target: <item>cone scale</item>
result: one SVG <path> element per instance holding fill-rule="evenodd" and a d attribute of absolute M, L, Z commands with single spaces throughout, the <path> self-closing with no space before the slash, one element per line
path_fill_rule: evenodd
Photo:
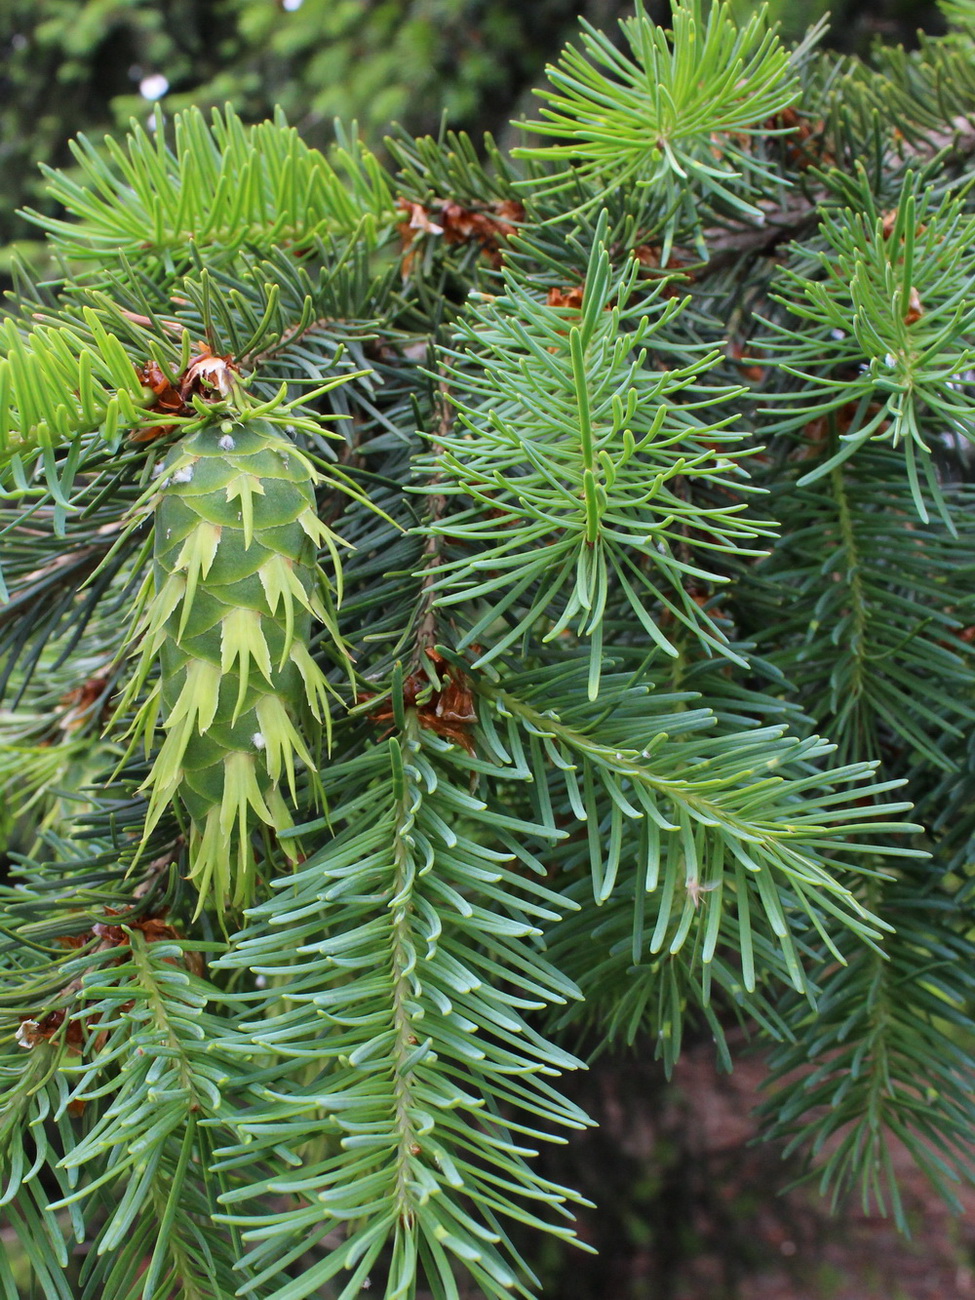
<path fill-rule="evenodd" d="M 313 620 L 329 621 L 322 595 L 326 583 L 316 561 L 319 545 L 334 539 L 316 515 L 314 485 L 318 475 L 306 457 L 264 420 L 209 425 L 182 440 L 167 457 L 156 501 L 152 593 L 143 623 L 145 634 L 138 680 L 145 680 L 154 660 L 159 663 L 160 680 L 141 710 L 136 727 L 150 736 L 158 723 L 166 734 L 144 788 L 150 792 L 146 837 L 175 799 L 190 821 L 189 872 L 203 902 L 209 895 L 217 907 L 246 907 L 254 897 L 256 873 L 251 834 L 261 826 L 277 832 L 293 824 L 285 796 L 297 800 L 297 775 L 304 764 L 317 785 L 316 741 L 327 707 L 327 684 L 308 649 Z"/>

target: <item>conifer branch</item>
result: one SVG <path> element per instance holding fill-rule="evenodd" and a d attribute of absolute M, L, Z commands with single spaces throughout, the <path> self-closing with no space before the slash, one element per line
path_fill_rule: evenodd
<path fill-rule="evenodd" d="M 442 474 L 438 464 L 444 453 L 444 443 L 452 434 L 455 417 L 445 370 L 441 368 L 438 380 L 435 406 L 437 429 L 431 449 L 436 462 L 428 480 L 429 491 L 426 498 L 426 509 L 429 527 L 422 549 L 421 597 L 419 601 L 413 665 L 414 669 L 424 666 L 426 652 L 436 644 L 437 617 L 435 608 L 437 571 L 441 565 L 445 538 L 436 528 L 447 512 L 447 498 L 439 490 Z"/>
<path fill-rule="evenodd" d="M 78 147 L 76 174 L 50 176 L 66 216 L 45 221 L 61 277 L 26 293 L 0 330 L 0 518 L 10 599 L 0 616 L 0 841 L 15 875 L 0 887 L 0 1129 L 8 1207 L 39 1292 L 70 1300 L 63 1219 L 84 1251 L 84 1295 L 156 1300 L 173 1293 L 280 1300 L 375 1291 L 456 1300 L 464 1277 L 490 1300 L 544 1293 L 510 1225 L 570 1243 L 576 1193 L 540 1171 L 536 1149 L 590 1122 L 558 1089 L 576 1027 L 653 1048 L 672 1070 L 690 1023 L 705 1025 L 730 1065 L 726 1025 L 737 1020 L 776 1043 L 766 1130 L 810 1151 L 835 1197 L 858 1187 L 899 1211 L 888 1156 L 895 1136 L 941 1188 L 971 1174 L 970 943 L 971 774 L 973 324 L 968 270 L 975 232 L 965 167 L 975 145 L 970 25 L 956 0 L 954 34 L 862 63 L 786 46 L 759 16 L 737 26 L 725 6 L 681 0 L 665 33 L 638 8 L 619 49 L 593 29 L 553 66 L 537 133 L 515 162 L 459 136 L 390 142 L 393 174 L 348 135 L 327 160 L 284 125 L 187 112 L 166 132 Z"/>

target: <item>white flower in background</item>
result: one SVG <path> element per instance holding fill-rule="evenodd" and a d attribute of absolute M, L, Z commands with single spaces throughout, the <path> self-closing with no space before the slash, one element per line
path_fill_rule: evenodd
<path fill-rule="evenodd" d="M 142 78 L 139 84 L 139 91 L 143 98 L 152 102 L 159 101 L 170 89 L 168 80 L 163 74 L 155 73 Z"/>

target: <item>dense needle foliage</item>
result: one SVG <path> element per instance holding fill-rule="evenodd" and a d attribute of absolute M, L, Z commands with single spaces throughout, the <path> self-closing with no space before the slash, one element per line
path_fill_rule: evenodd
<path fill-rule="evenodd" d="M 0 330 L 1 612 L 0 833 L 13 867 L 0 895 L 2 1208 L 31 1268 L 28 1283 L 0 1259 L 5 1291 L 66 1300 L 277 1300 L 539 1295 L 523 1246 L 529 1228 L 573 1246 L 572 1209 L 586 1195 L 540 1174 L 537 1150 L 590 1124 L 559 1082 L 593 1046 L 624 1043 L 672 1068 L 687 1030 L 714 1036 L 717 1065 L 730 1065 L 726 1029 L 739 1022 L 772 1054 L 766 1132 L 786 1137 L 837 1204 L 850 1193 L 903 1219 L 889 1152 L 900 1140 L 946 1196 L 970 1170 L 975 1118 L 971 1049 L 975 503 L 969 480 L 975 352 L 968 268 L 975 250 L 975 7 L 954 0 L 949 36 L 863 63 L 817 53 L 817 33 L 790 49 L 764 24 L 683 0 L 665 32 L 638 9 L 617 43 L 589 27 L 553 68 L 513 158 L 458 137 L 389 140 L 387 168 L 346 132 L 327 159 L 285 125 L 186 111 L 168 130 L 76 146 L 76 171 L 48 180 L 64 218 L 39 217 L 61 272 L 21 290 Z"/>

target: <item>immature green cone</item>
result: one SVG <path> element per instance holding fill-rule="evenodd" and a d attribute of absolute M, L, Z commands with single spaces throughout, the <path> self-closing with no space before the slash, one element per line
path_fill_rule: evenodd
<path fill-rule="evenodd" d="M 177 797 L 191 819 L 190 872 L 203 900 L 212 893 L 215 906 L 246 907 L 253 898 L 255 869 L 250 836 L 258 822 L 277 831 L 292 825 L 281 784 L 296 798 L 296 756 L 315 774 L 316 767 L 300 720 L 327 720 L 326 680 L 307 650 L 313 618 L 329 621 L 320 592 L 323 578 L 315 557 L 322 542 L 335 554 L 334 537 L 315 515 L 315 471 L 308 460 L 266 421 L 253 419 L 245 423 L 216 422 L 181 441 L 166 460 L 155 511 L 154 594 L 148 609 L 139 680 L 158 655 L 161 682 L 143 707 L 136 727 L 150 735 L 159 721 L 167 734 L 145 785 L 151 792 L 145 834 L 149 834 L 166 807 Z"/>

